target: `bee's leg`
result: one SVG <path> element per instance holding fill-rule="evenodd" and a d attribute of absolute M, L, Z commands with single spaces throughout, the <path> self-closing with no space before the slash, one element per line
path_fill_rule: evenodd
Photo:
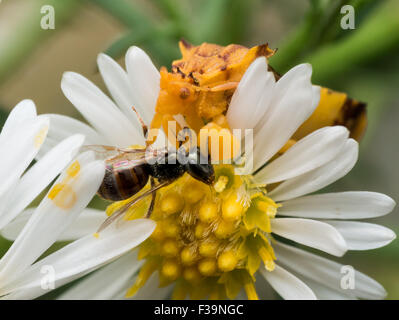
<path fill-rule="evenodd" d="M 142 127 L 142 131 L 143 131 L 144 138 L 146 138 L 148 130 L 148 126 L 145 123 L 140 115 L 136 109 L 132 106 L 132 110 L 135 112 Z"/>
<path fill-rule="evenodd" d="M 150 217 L 152 213 L 154 208 L 156 197 L 156 192 L 155 190 L 152 194 L 151 202 L 147 212 L 145 216 L 145 218 L 150 218 Z M 151 186 L 151 190 L 154 186 L 154 179 L 152 176 L 150 179 Z"/>

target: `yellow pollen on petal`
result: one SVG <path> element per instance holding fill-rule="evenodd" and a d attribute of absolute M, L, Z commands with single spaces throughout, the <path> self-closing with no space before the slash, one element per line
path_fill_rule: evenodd
<path fill-rule="evenodd" d="M 70 185 L 62 183 L 58 183 L 53 186 L 53 187 L 48 194 L 48 198 L 51 199 L 56 206 L 63 209 L 68 209 L 72 208 L 75 204 L 77 200 L 77 196 L 76 194 Z"/>
<path fill-rule="evenodd" d="M 77 175 L 80 171 L 80 165 L 78 161 L 76 160 L 67 168 L 66 172 L 68 176 L 68 177 L 72 178 L 77 176 Z"/>
<path fill-rule="evenodd" d="M 47 134 L 49 127 L 47 126 L 45 126 L 37 133 L 34 139 L 34 145 L 36 149 L 40 148 L 40 147 L 43 143 L 47 135 Z"/>

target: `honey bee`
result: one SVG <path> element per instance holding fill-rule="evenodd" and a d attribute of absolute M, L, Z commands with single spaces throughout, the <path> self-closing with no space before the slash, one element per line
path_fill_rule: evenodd
<path fill-rule="evenodd" d="M 83 149 L 93 151 L 104 160 L 105 166 L 105 175 L 97 193 L 101 197 L 107 200 L 114 201 L 121 201 L 131 198 L 131 200 L 105 220 L 98 230 L 98 232 L 102 231 L 109 225 L 120 217 L 130 208 L 138 202 L 148 196 L 152 196 L 151 202 L 145 217 L 149 218 L 153 210 L 156 198 L 156 191 L 172 183 L 182 176 L 187 172 L 191 177 L 208 185 L 212 185 L 215 177 L 213 166 L 208 158 L 203 155 L 199 147 L 195 147 L 188 150 L 183 144 L 177 150 L 172 147 L 167 147 L 159 149 L 152 149 L 151 145 L 145 148 L 119 148 L 111 146 L 97 145 L 88 145 Z M 150 179 L 150 189 L 133 198 L 132 197 L 144 188 Z M 143 133 L 146 134 L 146 129 L 143 124 Z"/>

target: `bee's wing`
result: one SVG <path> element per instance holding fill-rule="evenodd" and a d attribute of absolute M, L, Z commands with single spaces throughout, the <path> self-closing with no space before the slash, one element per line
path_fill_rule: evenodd
<path fill-rule="evenodd" d="M 116 211 L 103 222 L 99 228 L 97 232 L 98 233 L 102 231 L 111 224 L 115 221 L 119 219 L 126 211 L 139 201 L 155 192 L 159 189 L 171 183 L 169 182 L 165 182 L 154 186 L 149 190 L 134 198 L 119 209 Z"/>
<path fill-rule="evenodd" d="M 122 154 L 127 154 L 139 156 L 144 156 L 147 151 L 147 149 L 132 148 L 120 148 L 112 146 L 102 145 L 86 145 L 81 147 L 80 151 L 91 151 L 95 153 L 97 158 L 100 159 L 106 160 L 115 157 Z"/>
<path fill-rule="evenodd" d="M 167 152 L 167 148 L 159 149 L 153 149 L 149 147 L 145 149 L 143 148 L 121 148 L 112 146 L 100 145 L 86 145 L 80 148 L 81 151 L 91 151 L 95 153 L 97 159 L 104 160 L 106 165 L 106 170 L 111 171 L 117 167 L 136 166 L 143 163 L 147 162 L 152 163 L 149 161 L 164 156 Z"/>

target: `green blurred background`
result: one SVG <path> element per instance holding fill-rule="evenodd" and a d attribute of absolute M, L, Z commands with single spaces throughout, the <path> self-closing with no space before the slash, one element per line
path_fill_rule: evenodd
<path fill-rule="evenodd" d="M 297 63 L 310 62 L 313 66 L 313 83 L 346 92 L 352 97 L 368 103 L 369 128 L 361 144 L 360 159 L 351 174 L 327 189 L 332 190 L 368 190 L 386 193 L 395 199 L 399 199 L 399 150 L 398 146 L 399 94 L 399 0 L 391 0 L 191 0 L 2 0 L 0 4 L 0 127 L 11 109 L 20 99 L 29 98 L 36 102 L 39 113 L 61 113 L 79 118 L 77 112 L 62 94 L 59 86 L 63 71 L 77 71 L 104 88 L 96 68 L 96 57 L 99 52 L 107 52 L 124 65 L 123 54 L 130 45 L 138 45 L 148 52 L 157 66 L 170 65 L 171 61 L 179 57 L 177 42 L 182 37 L 195 44 L 210 42 L 224 45 L 235 43 L 251 46 L 268 42 L 271 47 L 280 49 L 269 63 L 281 74 Z M 387 247 L 367 252 L 351 252 L 344 257 L 343 261 L 368 274 L 383 284 L 388 292 L 388 299 L 399 299 L 399 242 L 395 241 Z M 343 30 L 340 26 L 341 15 L 340 8 L 348 3 L 355 8 L 355 30 Z M 42 16 L 40 10 L 43 5 L 52 5 L 55 9 L 55 30 L 41 30 L 40 23 Z M 399 211 L 397 207 L 391 215 L 373 220 L 399 232 Z M 0 256 L 6 251 L 11 243 L 0 238 Z"/>

